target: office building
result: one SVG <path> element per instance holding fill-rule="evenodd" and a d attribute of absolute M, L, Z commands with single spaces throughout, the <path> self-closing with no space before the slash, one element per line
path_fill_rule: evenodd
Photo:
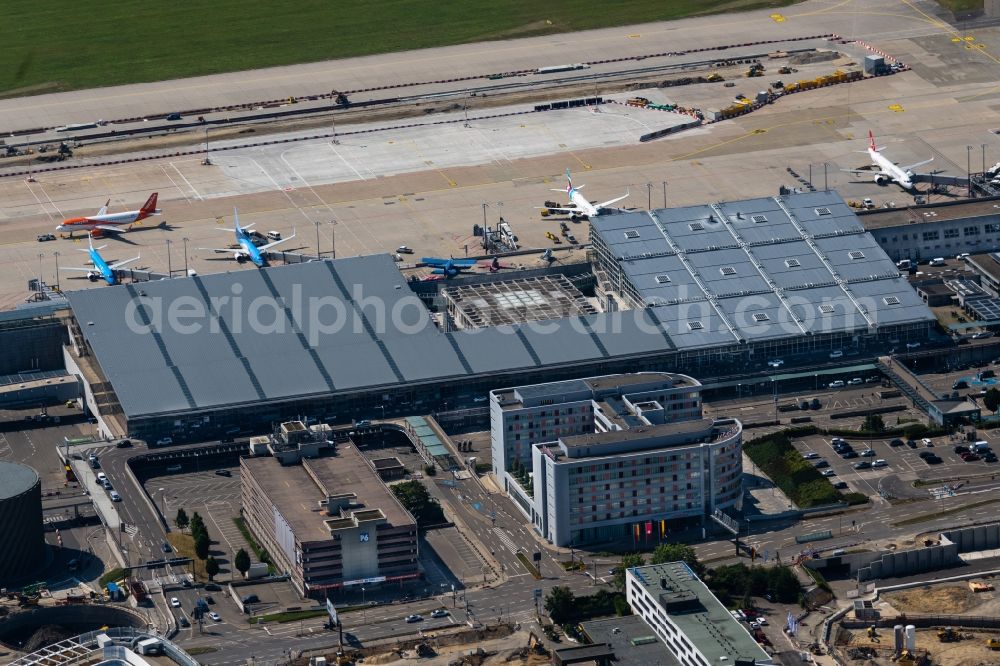
<path fill-rule="evenodd" d="M 633 612 L 645 622 L 682 666 L 716 666 L 720 664 L 730 664 L 734 666 L 761 666 L 775 663 L 772 658 L 753 638 L 744 624 L 736 619 L 683 561 L 626 569 L 626 597 Z"/>

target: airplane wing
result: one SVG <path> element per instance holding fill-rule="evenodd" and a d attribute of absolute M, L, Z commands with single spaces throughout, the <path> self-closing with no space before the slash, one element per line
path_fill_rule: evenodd
<path fill-rule="evenodd" d="M 109 198 L 106 203 L 103 207 L 98 210 L 97 216 L 101 216 L 106 214 L 110 203 L 110 198 Z"/>
<path fill-rule="evenodd" d="M 625 195 L 594 205 L 598 209 L 604 208 L 616 203 L 625 199 L 631 194 L 627 191 Z"/>
<path fill-rule="evenodd" d="M 136 257 L 124 260 L 114 263 L 109 266 L 110 269 L 115 270 L 140 259 L 140 256 L 136 256 Z"/>
<path fill-rule="evenodd" d="M 478 260 L 470 259 L 460 259 L 456 260 L 450 260 L 453 267 L 472 267 L 478 265 Z"/>
<path fill-rule="evenodd" d="M 111 232 L 120 233 L 124 230 L 117 226 L 109 225 L 96 225 L 92 228 L 101 230 L 107 232 Z"/>
<path fill-rule="evenodd" d="M 268 250 L 271 248 L 281 244 L 295 238 L 296 234 L 295 230 L 293 228 L 293 234 L 285 238 L 278 240 L 272 242 L 258 247 L 259 251 L 263 252 Z"/>
<path fill-rule="evenodd" d="M 64 270 L 77 271 L 90 273 L 96 271 L 95 267 L 92 266 L 88 268 L 82 267 L 60 266 L 59 269 Z"/>
<path fill-rule="evenodd" d="M 421 257 L 420 263 L 430 266 L 442 266 L 446 264 L 448 260 L 439 258 L 427 257 Z"/>
<path fill-rule="evenodd" d="M 906 166 L 900 167 L 904 171 L 910 171 L 915 168 L 925 165 L 933 161 L 933 156 L 932 158 L 916 163 Z"/>
<path fill-rule="evenodd" d="M 882 170 L 876 169 L 865 168 L 845 169 L 843 168 L 839 171 L 852 173 L 857 174 L 879 174 L 888 176 L 891 175 Z"/>
<path fill-rule="evenodd" d="M 537 209 L 549 211 L 550 214 L 564 214 L 568 215 L 578 213 L 581 211 L 573 206 L 573 208 L 567 207 L 536 207 Z"/>
<path fill-rule="evenodd" d="M 211 248 L 199 247 L 198 250 L 210 251 L 218 253 L 230 253 L 245 252 L 242 247 L 240 248 Z"/>

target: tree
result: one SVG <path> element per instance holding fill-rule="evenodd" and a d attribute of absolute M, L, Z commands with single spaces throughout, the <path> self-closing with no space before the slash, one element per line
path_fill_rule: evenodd
<path fill-rule="evenodd" d="M 427 464 L 424 469 L 426 476 L 436 476 L 436 467 L 432 464 Z"/>
<path fill-rule="evenodd" d="M 192 536 L 196 538 L 199 533 L 205 533 L 207 537 L 207 531 L 203 520 L 197 512 L 194 512 L 190 519 L 189 523 Z"/>
<path fill-rule="evenodd" d="M 1000 391 L 996 388 L 990 388 L 982 398 L 983 404 L 988 410 L 993 412 L 996 414 L 1000 406 Z"/>
<path fill-rule="evenodd" d="M 576 609 L 576 598 L 572 591 L 566 586 L 558 586 L 553 588 L 546 597 L 544 607 L 550 618 L 557 624 L 563 624 L 571 621 L 575 617 Z"/>
<path fill-rule="evenodd" d="M 210 544 L 209 538 L 206 532 L 199 532 L 194 538 L 194 549 L 197 557 L 202 560 L 206 560 L 209 556 Z"/>
<path fill-rule="evenodd" d="M 690 545 L 675 543 L 664 543 L 657 546 L 651 555 L 650 564 L 660 564 L 678 561 L 684 561 L 694 572 L 700 576 L 703 568 L 697 557 L 695 550 Z"/>
<path fill-rule="evenodd" d="M 251 561 L 249 555 L 245 549 L 241 548 L 236 554 L 234 560 L 234 566 L 241 574 L 245 574 L 249 569 L 251 565 Z"/>
<path fill-rule="evenodd" d="M 443 511 L 437 500 L 431 497 L 424 485 L 418 481 L 414 480 L 393 485 L 392 490 L 394 494 L 408 511 L 413 515 L 419 527 L 443 523 L 445 519 Z"/>
<path fill-rule="evenodd" d="M 772 567 L 769 584 L 769 586 L 777 602 L 782 603 L 795 603 L 799 597 L 801 586 L 799 581 L 795 574 L 789 567 L 783 566 Z"/>
<path fill-rule="evenodd" d="M 205 569 L 209 580 L 212 580 L 214 576 L 218 574 L 220 570 L 220 565 L 218 561 L 215 557 L 209 557 L 206 562 Z"/>
<path fill-rule="evenodd" d="M 614 578 L 613 581 L 616 588 L 620 590 L 625 590 L 625 574 L 626 570 L 635 567 L 643 566 L 645 561 L 641 554 L 637 553 L 627 554 L 623 556 L 621 565 L 615 568 Z"/>
<path fill-rule="evenodd" d="M 191 523 L 183 507 L 178 509 L 177 514 L 175 520 L 175 525 L 183 532 L 186 527 Z"/>
<path fill-rule="evenodd" d="M 881 432 L 885 430 L 885 425 L 882 416 L 878 414 L 867 414 L 861 427 L 861 431 L 870 432 Z"/>

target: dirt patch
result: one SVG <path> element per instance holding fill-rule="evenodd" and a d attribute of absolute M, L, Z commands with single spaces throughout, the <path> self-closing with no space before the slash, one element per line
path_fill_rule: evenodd
<path fill-rule="evenodd" d="M 901 613 L 944 614 L 958 614 L 963 613 L 978 605 L 980 601 L 969 589 L 967 585 L 951 585 L 939 587 L 927 586 L 889 593 L 881 597 Z"/>
<path fill-rule="evenodd" d="M 930 664 L 953 666 L 984 666 L 996 664 L 1000 661 L 1000 654 L 987 647 L 988 638 L 997 638 L 999 634 L 977 631 L 958 630 L 959 640 L 945 643 L 938 641 L 936 629 L 920 629 L 916 635 L 916 655 L 926 654 Z M 876 640 L 870 640 L 863 631 L 849 631 L 847 635 L 841 634 L 838 649 L 850 660 L 866 659 L 868 664 L 876 666 L 891 666 L 898 662 L 892 661 L 892 631 L 888 629 L 881 629 Z"/>

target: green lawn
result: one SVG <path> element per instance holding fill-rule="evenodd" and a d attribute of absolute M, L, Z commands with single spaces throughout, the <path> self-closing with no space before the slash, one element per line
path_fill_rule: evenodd
<path fill-rule="evenodd" d="M 0 50 L 0 97 L 138 82 L 290 64 L 459 43 L 621 25 L 715 12 L 790 5 L 795 0 L 625 0 L 618 2 L 594 2 L 590 0 L 552 0 L 543 3 L 527 0 L 468 0 L 461 2 L 434 0 L 337 0 L 299 0 L 295 2 L 252 2 L 229 0 L 157 2 L 138 0 L 92 3 L 75 0 L 46 0 L 42 2 L 4 2 L 3 41 Z M 649 48 L 662 51 L 670 46 L 661 40 Z M 331 72 L 330 88 L 337 88 L 336 72 Z"/>

